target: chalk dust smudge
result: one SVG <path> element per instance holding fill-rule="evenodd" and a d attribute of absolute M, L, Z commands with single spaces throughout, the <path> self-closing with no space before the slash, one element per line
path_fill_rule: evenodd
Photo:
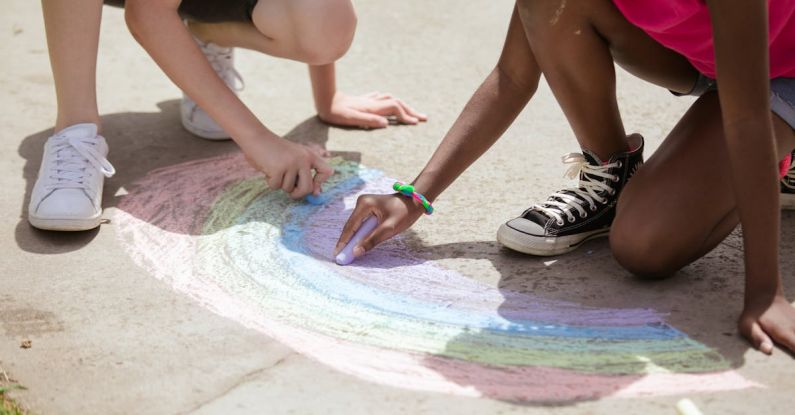
<path fill-rule="evenodd" d="M 366 380 L 404 388 L 519 401 L 558 402 L 613 396 L 631 397 L 747 388 L 756 385 L 732 371 L 721 355 L 665 323 L 662 316 L 650 309 L 594 308 L 517 292 L 503 292 L 418 257 L 396 237 L 352 266 L 340 267 L 331 262 L 331 252 L 339 230 L 359 194 L 388 191 L 393 181 L 376 170 L 337 160 L 337 173 L 328 184 L 323 206 L 291 201 L 281 193 L 268 191 L 261 177 L 238 154 L 179 165 L 150 173 L 122 199 L 115 220 L 121 240 L 136 264 L 214 312 L 258 330 L 331 367 Z"/>

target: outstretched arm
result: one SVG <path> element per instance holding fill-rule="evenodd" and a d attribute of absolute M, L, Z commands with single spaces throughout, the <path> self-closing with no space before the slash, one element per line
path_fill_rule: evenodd
<path fill-rule="evenodd" d="M 707 0 L 712 20 L 721 109 L 737 208 L 742 226 L 745 251 L 746 288 L 744 311 L 740 321 L 740 331 L 761 351 L 771 354 L 774 340 L 795 352 L 795 309 L 784 299 L 779 267 L 779 245 L 780 216 L 778 198 L 777 151 L 769 100 L 769 61 L 767 0 Z"/>
<path fill-rule="evenodd" d="M 424 194 L 429 200 L 434 200 L 465 170 L 489 148 L 493 145 L 515 119 L 535 92 L 541 73 L 532 54 L 516 10 L 514 10 L 501 56 L 498 63 L 472 97 L 425 167 L 413 183 L 417 191 Z M 337 252 L 345 246 L 365 219 L 374 214 L 379 220 L 379 225 L 353 252 L 358 257 L 385 240 L 405 230 L 422 215 L 423 209 L 410 199 L 396 195 L 380 196 L 367 195 L 360 198 L 354 211 L 346 224 L 336 247 Z"/>
<path fill-rule="evenodd" d="M 513 122 L 535 93 L 541 76 L 541 71 L 531 50 L 517 11 L 514 10 L 503 50 L 497 65 L 472 97 L 423 170 L 414 181 L 415 188 L 432 200 L 436 198 L 462 173 L 495 143 Z"/>

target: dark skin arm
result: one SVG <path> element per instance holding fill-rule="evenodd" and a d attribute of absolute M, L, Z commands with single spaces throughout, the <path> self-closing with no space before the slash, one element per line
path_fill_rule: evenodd
<path fill-rule="evenodd" d="M 795 352 L 795 310 L 783 296 L 778 257 L 780 220 L 776 146 L 769 99 L 768 15 L 766 0 L 707 0 L 712 21 L 721 109 L 737 208 L 742 226 L 745 249 L 746 284 L 744 310 L 739 321 L 740 332 L 764 353 L 771 353 L 774 341 Z"/>
<path fill-rule="evenodd" d="M 423 170 L 413 182 L 417 191 L 423 194 L 431 201 L 435 200 L 450 184 L 496 142 L 515 119 L 535 92 L 541 73 L 532 54 L 516 10 L 514 10 L 501 56 L 497 65 L 474 94 Z M 373 214 L 379 221 L 379 226 L 354 249 L 354 255 L 360 256 L 377 245 L 410 227 L 424 212 L 423 208 L 411 199 L 397 195 L 363 195 L 358 199 L 356 208 L 345 225 L 335 249 L 335 255 L 346 245 L 366 218 Z"/>

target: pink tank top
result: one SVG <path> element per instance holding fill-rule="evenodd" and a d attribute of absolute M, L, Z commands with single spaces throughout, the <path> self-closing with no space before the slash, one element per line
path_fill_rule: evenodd
<path fill-rule="evenodd" d="M 613 0 L 616 6 L 629 21 L 643 30 L 661 44 L 684 55 L 701 73 L 715 79 L 715 64 L 711 22 L 708 9 L 704 0 Z M 795 77 L 795 0 L 768 0 L 769 8 L 769 30 L 770 78 L 785 77 Z"/>

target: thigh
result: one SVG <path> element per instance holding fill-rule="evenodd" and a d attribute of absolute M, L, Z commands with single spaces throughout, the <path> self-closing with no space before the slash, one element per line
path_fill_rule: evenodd
<path fill-rule="evenodd" d="M 640 274 L 661 275 L 673 272 L 702 256 L 714 248 L 736 227 L 738 220 L 726 145 L 717 93 L 708 93 L 697 100 L 668 136 L 659 148 L 628 184 L 620 197 L 611 236 L 611 244 L 617 259 L 630 270 Z M 795 132 L 777 116 L 773 118 L 780 159 L 795 146 Z"/>
<path fill-rule="evenodd" d="M 311 41 L 324 42 L 328 36 L 339 34 L 352 35 L 351 29 L 355 28 L 356 17 L 351 0 L 258 0 L 252 11 L 252 19 L 255 26 L 264 34 L 273 39 L 280 39 L 292 37 L 310 38 Z"/>
<path fill-rule="evenodd" d="M 686 58 L 680 54 L 663 46 L 638 27 L 628 21 L 611 0 L 596 0 L 591 3 L 595 6 L 599 6 L 593 13 L 592 22 L 599 34 L 607 40 L 613 57 L 617 64 L 632 74 L 644 80 L 667 89 L 683 93 L 689 92 L 693 86 L 698 76 L 698 72 Z"/>
<path fill-rule="evenodd" d="M 356 27 L 356 15 L 350 0 L 259 0 L 252 12 L 253 23 L 257 30 L 271 41 L 271 54 L 301 61 L 314 65 L 328 64 L 338 59 L 347 52 L 353 39 Z"/>
<path fill-rule="evenodd" d="M 607 44 L 615 62 L 634 75 L 657 85 L 679 92 L 689 92 L 696 80 L 698 73 L 683 56 L 661 45 L 639 28 L 633 25 L 627 20 L 610 0 L 568 0 L 563 2 L 546 0 L 517 0 L 524 22 L 531 22 L 536 29 L 528 32 L 529 36 L 545 37 L 541 39 L 529 39 L 546 43 L 551 50 L 556 50 L 557 44 L 554 40 L 565 36 L 573 40 L 591 31 L 595 32 Z M 550 33 L 556 38 L 547 40 L 546 33 Z"/>

